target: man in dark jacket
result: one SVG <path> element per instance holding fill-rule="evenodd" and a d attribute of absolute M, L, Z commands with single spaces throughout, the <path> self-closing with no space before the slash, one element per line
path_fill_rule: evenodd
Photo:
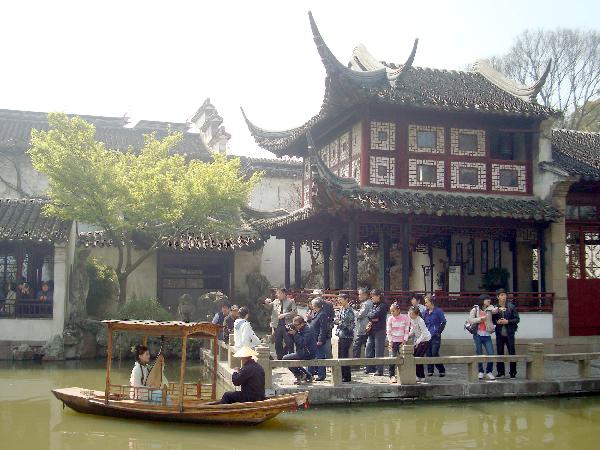
<path fill-rule="evenodd" d="M 215 324 L 219 325 L 223 325 L 224 319 L 229 315 L 230 311 L 230 306 L 227 302 L 221 305 L 221 310 L 215 314 L 212 320 L 212 323 Z M 218 338 L 223 341 L 225 337 L 223 332 L 222 330 L 219 334 Z"/>
<path fill-rule="evenodd" d="M 517 309 L 511 302 L 507 302 L 507 295 L 504 289 L 499 289 L 497 293 L 498 306 L 494 308 L 492 315 L 492 320 L 495 326 L 497 353 L 499 355 L 504 355 L 504 348 L 506 347 L 509 355 L 515 355 L 515 334 L 517 330 L 520 319 Z M 502 362 L 497 362 L 497 373 L 496 378 L 503 378 L 505 375 L 505 364 Z M 509 374 L 511 378 L 515 378 L 517 373 L 517 363 L 510 361 Z"/>
<path fill-rule="evenodd" d="M 306 323 L 303 317 L 297 315 L 293 320 L 293 329 L 288 332 L 294 339 L 295 352 L 283 356 L 283 360 L 309 360 L 315 358 L 317 350 L 317 338 L 314 332 Z M 312 376 L 302 367 L 292 367 L 288 369 L 293 373 L 296 378 L 296 384 L 303 382 L 312 382 Z"/>
<path fill-rule="evenodd" d="M 317 338 L 317 344 L 316 359 L 327 359 L 331 354 L 331 330 L 330 323 L 331 319 L 329 315 L 328 310 L 324 308 L 325 304 L 324 300 L 318 297 L 311 301 L 312 309 L 312 314 L 310 315 L 308 320 L 309 326 L 313 331 Z M 313 376 L 316 375 L 318 377 L 314 381 L 321 381 L 325 380 L 326 374 L 326 367 L 309 367 L 309 371 Z"/>
<path fill-rule="evenodd" d="M 366 351 L 367 357 L 383 357 L 385 351 L 386 329 L 386 324 L 388 309 L 387 305 L 382 298 L 382 291 L 374 288 L 371 292 L 371 297 L 373 304 L 372 310 L 368 315 L 370 326 L 370 330 L 366 346 Z M 364 373 L 371 373 L 377 376 L 384 376 L 384 365 L 368 366 Z"/>
<path fill-rule="evenodd" d="M 435 306 L 434 300 L 429 296 L 425 296 L 425 304 L 426 310 L 423 318 L 428 330 L 431 334 L 431 338 L 428 349 L 427 356 L 432 357 L 439 357 L 439 352 L 441 345 L 441 336 L 445 328 L 447 322 L 444 314 L 441 308 Z M 436 364 L 435 367 L 438 371 L 440 377 L 445 377 L 445 368 L 443 364 Z M 427 367 L 428 376 L 433 376 L 434 372 L 434 365 L 430 364 Z"/>
<path fill-rule="evenodd" d="M 232 305 L 229 314 L 224 318 L 223 323 L 223 331 L 224 341 L 228 343 L 229 335 L 234 333 L 234 326 L 235 322 L 239 317 L 239 307 L 236 305 Z"/>
<path fill-rule="evenodd" d="M 243 347 L 234 354 L 234 357 L 241 358 L 242 363 L 242 367 L 232 374 L 232 383 L 236 386 L 241 386 L 241 391 L 235 391 L 225 392 L 222 397 L 220 403 L 224 404 L 228 404 L 240 402 L 251 402 L 265 400 L 265 375 L 264 370 L 253 358 L 259 355 L 249 347 Z"/>

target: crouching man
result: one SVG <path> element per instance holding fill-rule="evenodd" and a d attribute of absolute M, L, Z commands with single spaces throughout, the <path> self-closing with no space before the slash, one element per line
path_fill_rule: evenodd
<path fill-rule="evenodd" d="M 251 402 L 265 400 L 265 374 L 263 368 L 252 358 L 258 356 L 257 352 L 246 346 L 236 352 L 233 356 L 241 359 L 242 367 L 232 374 L 232 383 L 236 386 L 241 386 L 241 391 L 225 392 L 220 402 L 222 404 L 228 404 L 242 402 Z"/>
<path fill-rule="evenodd" d="M 315 359 L 317 351 L 317 338 L 314 332 L 306 323 L 305 319 L 299 315 L 293 318 L 292 327 L 289 328 L 288 333 L 294 337 L 295 352 L 283 356 L 283 360 L 308 360 Z M 303 382 L 312 382 L 312 377 L 304 367 L 290 367 L 289 370 L 293 373 L 296 378 L 295 384 L 299 384 Z"/>

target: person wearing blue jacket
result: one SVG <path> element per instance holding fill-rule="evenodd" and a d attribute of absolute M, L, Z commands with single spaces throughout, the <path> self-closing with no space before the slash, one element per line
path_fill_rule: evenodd
<path fill-rule="evenodd" d="M 293 337 L 295 349 L 295 352 L 283 356 L 283 360 L 308 360 L 316 358 L 317 348 L 317 338 L 314 332 L 306 323 L 304 318 L 300 316 L 295 316 L 292 322 L 293 327 L 287 332 Z M 291 367 L 289 369 L 296 378 L 295 384 L 312 381 L 312 376 L 307 370 L 302 367 Z"/>
<path fill-rule="evenodd" d="M 446 325 L 446 318 L 441 308 L 435 306 L 433 299 L 429 296 L 425 296 L 425 306 L 427 309 L 423 318 L 428 330 L 431 335 L 427 356 L 432 357 L 439 357 L 439 351 L 441 344 L 441 336 Z M 435 367 L 438 371 L 440 377 L 445 377 L 445 368 L 443 364 L 436 364 Z M 433 376 L 434 372 L 434 365 L 431 364 L 427 366 L 428 372 L 428 376 Z"/>
<path fill-rule="evenodd" d="M 325 307 L 325 303 L 323 299 L 318 297 L 311 301 L 312 309 L 312 314 L 310 315 L 308 320 L 309 326 L 313 331 L 317 337 L 317 344 L 316 359 L 326 359 L 331 353 L 331 338 L 330 317 L 328 311 Z M 324 381 L 326 377 L 326 367 L 309 367 L 309 371 L 313 376 L 316 375 L 315 381 Z"/>
<path fill-rule="evenodd" d="M 370 330 L 367 342 L 366 349 L 367 357 L 383 357 L 385 352 L 386 330 L 387 316 L 389 308 L 383 300 L 383 292 L 378 289 L 374 289 L 370 292 L 373 303 L 373 307 L 368 316 L 370 324 Z M 370 373 L 376 376 L 384 376 L 384 365 L 368 366 L 364 373 Z"/>

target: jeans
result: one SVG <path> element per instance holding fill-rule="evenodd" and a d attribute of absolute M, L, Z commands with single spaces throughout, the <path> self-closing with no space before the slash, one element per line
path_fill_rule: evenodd
<path fill-rule="evenodd" d="M 425 356 L 428 352 L 429 345 L 429 341 L 424 341 L 426 342 L 422 342 L 415 346 L 413 353 L 415 357 L 421 357 Z M 422 364 L 416 364 L 416 377 L 421 378 L 425 378 L 424 367 Z"/>
<path fill-rule="evenodd" d="M 477 355 L 482 355 L 484 346 L 487 355 L 494 355 L 494 353 L 491 336 L 480 336 L 479 334 L 475 334 L 473 337 L 475 345 L 475 350 Z M 493 369 L 493 363 L 489 361 L 486 365 L 486 369 L 485 373 L 491 373 Z M 479 363 L 478 366 L 480 374 L 484 372 L 482 363 Z"/>
<path fill-rule="evenodd" d="M 504 355 L 504 347 L 506 346 L 509 355 L 515 355 L 515 338 L 514 334 L 509 334 L 508 336 L 504 336 L 497 334 L 496 339 L 497 355 Z M 509 372 L 510 376 L 516 376 L 517 372 L 517 366 L 516 362 L 512 361 L 510 363 Z M 505 364 L 502 362 L 497 362 L 497 371 L 498 375 L 505 375 Z"/>
<path fill-rule="evenodd" d="M 315 359 L 304 353 L 299 353 L 291 353 L 283 356 L 282 360 L 296 360 Z M 307 370 L 302 367 L 290 367 L 289 369 L 296 378 L 298 378 L 302 375 L 304 375 L 309 379 L 310 375 Z"/>
<path fill-rule="evenodd" d="M 439 351 L 441 344 L 441 336 L 437 335 L 430 338 L 429 345 L 427 355 L 429 357 L 439 357 Z M 445 368 L 443 364 L 434 364 L 440 374 L 445 374 Z M 427 367 L 428 374 L 434 374 L 434 365 L 430 364 Z"/>
<path fill-rule="evenodd" d="M 398 356 L 400 352 L 400 348 L 402 344 L 401 342 L 392 342 L 392 345 L 391 352 L 390 356 L 394 357 Z M 389 376 L 394 378 L 395 374 L 395 370 L 396 366 L 394 365 L 390 365 L 389 368 Z"/>
<path fill-rule="evenodd" d="M 329 337 L 321 346 L 317 346 L 317 350 L 316 352 L 315 359 L 332 359 L 331 339 Z M 308 370 L 312 375 L 316 375 L 320 379 L 325 379 L 326 375 L 326 367 L 322 366 L 320 367 L 309 367 Z"/>
<path fill-rule="evenodd" d="M 292 336 L 288 333 L 285 327 L 285 323 L 279 323 L 273 334 L 274 343 L 276 355 L 278 360 L 282 359 L 284 355 L 288 354 L 293 352 L 293 340 Z"/>
<path fill-rule="evenodd" d="M 383 357 L 385 350 L 386 331 L 387 330 L 383 329 L 378 331 L 370 333 L 368 337 L 366 348 L 366 353 L 368 358 L 376 357 Z M 366 371 L 370 373 L 376 372 L 383 375 L 384 371 L 383 365 L 379 365 L 377 366 L 368 366 Z"/>
<path fill-rule="evenodd" d="M 352 352 L 353 354 L 353 358 L 360 358 L 362 349 L 365 345 L 367 341 L 368 337 L 369 336 L 365 334 L 363 335 L 357 335 L 355 340 L 354 341 Z"/>
<path fill-rule="evenodd" d="M 352 345 L 352 338 L 339 338 L 338 343 L 338 358 L 349 358 L 350 354 L 350 348 Z M 342 381 L 347 382 L 351 381 L 351 370 L 350 366 L 342 366 L 341 370 L 342 374 Z"/>

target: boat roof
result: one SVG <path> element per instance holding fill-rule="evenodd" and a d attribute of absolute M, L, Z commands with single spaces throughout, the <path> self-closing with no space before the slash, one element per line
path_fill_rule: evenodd
<path fill-rule="evenodd" d="M 103 323 L 106 324 L 109 331 L 125 331 L 152 336 L 191 337 L 199 338 L 206 337 L 216 337 L 223 327 L 219 325 L 208 322 L 196 322 L 166 321 L 162 322 L 147 320 L 104 320 Z"/>

